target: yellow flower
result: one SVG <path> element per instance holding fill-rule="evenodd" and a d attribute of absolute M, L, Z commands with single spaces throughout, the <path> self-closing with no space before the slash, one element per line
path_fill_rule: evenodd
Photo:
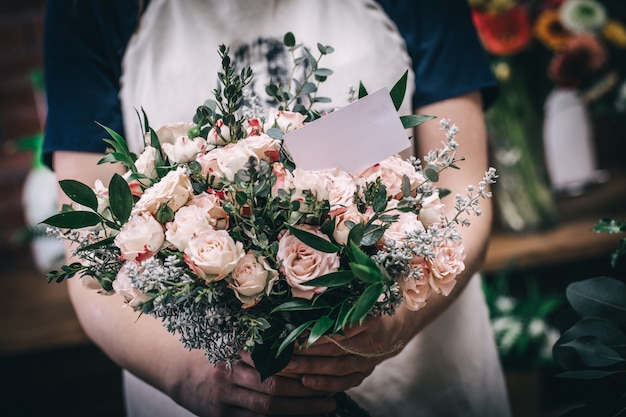
<path fill-rule="evenodd" d="M 602 30 L 602 33 L 605 38 L 616 46 L 620 48 L 626 48 L 626 29 L 622 23 L 614 19 L 610 19 L 604 26 Z"/>
<path fill-rule="evenodd" d="M 558 50 L 562 48 L 571 36 L 571 34 L 561 23 L 558 10 L 546 10 L 538 16 L 534 29 L 535 36 L 548 48 L 554 50 Z"/>

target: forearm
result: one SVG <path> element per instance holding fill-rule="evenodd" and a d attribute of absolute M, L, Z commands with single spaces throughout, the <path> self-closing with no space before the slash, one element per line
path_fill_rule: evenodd
<path fill-rule="evenodd" d="M 422 158 L 428 151 L 441 147 L 441 143 L 444 139 L 443 132 L 439 128 L 438 120 L 448 118 L 460 128 L 456 139 L 459 144 L 457 156 L 466 159 L 458 163 L 460 170 L 448 169 L 441 174 L 437 187 L 450 189 L 453 193 L 443 199 L 448 217 L 451 217 L 454 207 L 454 194 L 465 195 L 467 185 L 478 185 L 488 168 L 488 146 L 480 96 L 478 91 L 470 94 L 436 103 L 417 109 L 417 113 L 437 116 L 437 118 L 418 127 L 416 156 Z M 440 315 L 461 293 L 471 278 L 482 266 L 490 233 L 492 220 L 492 209 L 490 200 L 483 200 L 479 203 L 483 214 L 471 217 L 471 227 L 458 227 L 462 235 L 466 253 L 464 272 L 457 277 L 457 283 L 451 294 L 445 297 L 432 292 L 426 307 L 415 313 L 404 308 L 400 309 L 397 315 L 405 325 L 402 329 L 402 340 L 408 340 Z"/>

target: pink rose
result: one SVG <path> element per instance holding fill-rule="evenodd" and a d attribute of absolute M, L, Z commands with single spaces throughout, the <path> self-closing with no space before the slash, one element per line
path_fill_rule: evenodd
<path fill-rule="evenodd" d="M 408 310 L 413 311 L 417 311 L 426 305 L 430 294 L 431 288 L 429 284 L 429 271 L 423 267 L 423 258 L 415 257 L 411 264 L 413 268 L 421 268 L 422 272 L 422 275 L 414 274 L 413 276 L 400 278 L 398 283 L 401 291 L 404 302 Z"/>
<path fill-rule="evenodd" d="M 340 244 L 347 244 L 348 236 L 351 229 L 346 222 L 351 222 L 355 224 L 368 221 L 368 217 L 361 213 L 359 211 L 355 205 L 350 205 L 347 209 L 337 210 L 337 213 L 335 217 L 335 228 L 333 234 L 335 241 Z"/>
<path fill-rule="evenodd" d="M 269 160 L 267 154 L 272 151 L 279 152 L 281 145 L 280 141 L 277 140 L 270 137 L 265 134 L 260 134 L 258 135 L 250 136 L 246 138 L 241 140 L 248 148 L 252 152 L 256 155 L 258 159 L 262 159 Z"/>
<path fill-rule="evenodd" d="M 391 215 L 398 215 L 397 221 L 391 224 L 385 231 L 383 235 L 385 242 L 389 240 L 396 242 L 402 242 L 405 240 L 406 234 L 416 231 L 423 231 L 424 227 L 416 214 L 409 212 L 401 212 L 394 210 L 387 213 Z"/>
<path fill-rule="evenodd" d="M 423 225 L 427 228 L 433 225 L 441 222 L 443 218 L 445 205 L 440 202 L 438 191 L 429 196 L 422 201 L 422 206 L 419 212 L 419 218 Z"/>
<path fill-rule="evenodd" d="M 410 163 L 396 156 L 392 156 L 369 168 L 360 173 L 355 179 L 358 185 L 363 189 L 367 183 L 374 182 L 380 176 L 382 183 L 387 187 L 387 195 L 391 197 L 395 197 L 401 194 L 402 190 L 402 179 L 405 174 L 408 178 L 411 186 L 411 190 L 415 190 L 416 187 L 424 181 L 424 177 L 419 173 L 415 169 Z"/>
<path fill-rule="evenodd" d="M 114 244 L 120 249 L 122 259 L 131 261 L 140 262 L 152 256 L 160 250 L 164 242 L 165 237 L 162 225 L 158 222 L 150 212 L 145 211 L 132 215 L 126 224 L 123 225 L 119 233 L 114 240 Z"/>
<path fill-rule="evenodd" d="M 427 259 L 426 262 L 431 273 L 430 280 L 431 287 L 440 294 L 447 296 L 452 290 L 456 283 L 455 277 L 465 269 L 464 260 L 466 255 L 461 240 L 448 241 L 436 248 L 435 255 L 432 259 Z"/>
<path fill-rule="evenodd" d="M 277 258 L 281 263 L 280 268 L 292 290 L 292 296 L 300 298 L 311 299 L 315 294 L 319 294 L 325 291 L 327 287 L 316 287 L 301 285 L 315 278 L 338 270 L 340 263 L 339 256 L 335 253 L 326 253 L 315 250 L 301 241 L 293 235 L 288 232 L 278 242 Z M 310 226 L 303 226 L 302 229 L 328 240 L 328 237 L 318 230 L 320 229 Z"/>
<path fill-rule="evenodd" d="M 184 205 L 193 194 L 191 182 L 183 167 L 179 167 L 177 170 L 171 171 L 157 183 L 147 189 L 133 208 L 133 214 L 138 212 L 147 211 L 155 215 L 162 205 L 167 204 L 171 210 L 175 212 Z"/>
<path fill-rule="evenodd" d="M 353 177 L 346 172 L 339 169 L 328 170 L 327 173 L 330 183 L 330 187 L 328 197 L 331 211 L 334 210 L 351 206 L 353 204 L 354 196 L 356 189 L 356 184 Z"/>
<path fill-rule="evenodd" d="M 245 254 L 242 243 L 240 242 L 235 242 L 227 232 L 223 230 L 217 230 L 209 229 L 198 233 L 190 238 L 188 245 L 184 251 L 184 257 L 185 261 L 192 271 L 207 282 L 211 282 L 218 281 L 224 278 L 233 271 L 237 263 Z"/>
<path fill-rule="evenodd" d="M 127 305 L 133 308 L 137 308 L 140 304 L 150 300 L 150 297 L 143 293 L 133 286 L 130 279 L 126 268 L 123 265 L 112 284 L 114 291 L 119 294 L 122 295 Z"/>
<path fill-rule="evenodd" d="M 294 192 L 292 196 L 292 200 L 297 200 L 304 202 L 305 199 L 304 192 L 309 191 L 315 196 L 317 201 L 321 201 L 328 200 L 331 184 L 329 176 L 326 171 L 310 171 L 297 168 L 293 170 L 293 184 Z"/>
<path fill-rule="evenodd" d="M 265 258 L 252 253 L 248 253 L 240 259 L 231 274 L 230 286 L 234 291 L 236 296 L 243 304 L 242 308 L 248 308 L 252 307 L 258 303 L 264 294 L 269 296 L 273 285 L 278 279 L 278 272 L 270 267 Z"/>
<path fill-rule="evenodd" d="M 267 120 L 264 126 L 264 131 L 268 131 L 270 128 L 277 127 L 284 133 L 297 129 L 303 126 L 306 116 L 296 112 L 284 111 L 280 111 L 272 107 L 268 112 Z"/>

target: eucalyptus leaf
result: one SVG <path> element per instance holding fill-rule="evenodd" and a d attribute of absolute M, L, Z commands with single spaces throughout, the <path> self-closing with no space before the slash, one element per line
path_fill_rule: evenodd
<path fill-rule="evenodd" d="M 94 226 L 98 224 L 102 221 L 101 217 L 96 213 L 89 211 L 69 211 L 56 214 L 40 222 L 51 226 L 66 229 L 77 229 Z"/>
<path fill-rule="evenodd" d="M 283 133 L 279 128 L 275 128 L 275 127 L 267 130 L 266 134 L 272 138 L 275 139 L 279 140 L 283 140 Z"/>
<path fill-rule="evenodd" d="M 287 224 L 288 231 L 304 243 L 312 248 L 321 252 L 328 253 L 336 253 L 341 251 L 341 247 L 319 236 L 304 230 L 292 226 Z"/>
<path fill-rule="evenodd" d="M 424 174 L 426 178 L 430 181 L 434 183 L 439 181 L 439 175 L 438 170 L 434 167 L 430 165 L 428 165 L 424 170 Z"/>
<path fill-rule="evenodd" d="M 313 73 L 314 75 L 323 77 L 327 77 L 333 74 L 333 70 L 332 70 L 328 68 L 318 68 L 313 71 Z"/>
<path fill-rule="evenodd" d="M 379 226 L 374 224 L 372 224 L 367 227 L 362 239 L 361 240 L 361 245 L 366 246 L 372 246 L 376 244 L 383 236 L 385 231 L 385 228 Z"/>
<path fill-rule="evenodd" d="M 396 110 L 399 110 L 400 108 L 406 92 L 408 75 L 408 70 L 406 70 L 399 80 L 395 84 L 390 91 L 390 95 L 393 103 Z"/>
<path fill-rule="evenodd" d="M 60 180 L 59 183 L 60 187 L 63 191 L 72 201 L 96 211 L 98 208 L 98 203 L 97 198 L 93 190 L 88 186 L 78 181 L 68 179 L 66 180 Z"/>
<path fill-rule="evenodd" d="M 594 336 L 607 346 L 614 347 L 622 345 L 626 345 L 626 334 L 612 321 L 596 317 L 586 317 L 576 323 L 566 331 L 562 335 L 556 343 L 558 345 L 563 344 L 580 337 L 585 336 Z"/>
<path fill-rule="evenodd" d="M 566 288 L 566 296 L 573 309 L 582 317 L 600 317 L 614 322 L 621 328 L 626 328 L 626 292 L 626 284 L 619 280 L 607 277 L 596 277 L 572 283 Z"/>
<path fill-rule="evenodd" d="M 381 185 L 376 192 L 372 203 L 372 207 L 376 213 L 380 213 L 386 209 L 388 201 L 387 196 L 387 191 L 385 186 Z"/>
<path fill-rule="evenodd" d="M 287 32 L 284 36 L 283 41 L 284 45 L 291 48 L 295 46 L 296 42 L 294 34 L 291 32 Z"/>
<path fill-rule="evenodd" d="M 125 179 L 119 174 L 115 173 L 111 179 L 109 186 L 109 200 L 111 212 L 120 223 L 125 223 L 129 218 L 133 205 L 133 197 L 129 186 Z"/>

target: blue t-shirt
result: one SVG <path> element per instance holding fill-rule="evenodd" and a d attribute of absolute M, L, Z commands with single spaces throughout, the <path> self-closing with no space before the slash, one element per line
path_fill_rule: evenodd
<path fill-rule="evenodd" d="M 49 0 L 46 6 L 44 45 L 44 64 L 48 109 L 44 146 L 44 157 L 49 164 L 52 151 L 60 150 L 104 153 L 106 145 L 101 139 L 107 135 L 96 121 L 124 135 L 119 95 L 122 57 L 140 16 L 139 1 L 125 0 Z M 406 42 L 415 75 L 415 89 L 412 101 L 414 108 L 476 90 L 481 90 L 485 104 L 492 102 L 496 84 L 472 23 L 466 0 L 377 0 L 395 24 Z"/>

